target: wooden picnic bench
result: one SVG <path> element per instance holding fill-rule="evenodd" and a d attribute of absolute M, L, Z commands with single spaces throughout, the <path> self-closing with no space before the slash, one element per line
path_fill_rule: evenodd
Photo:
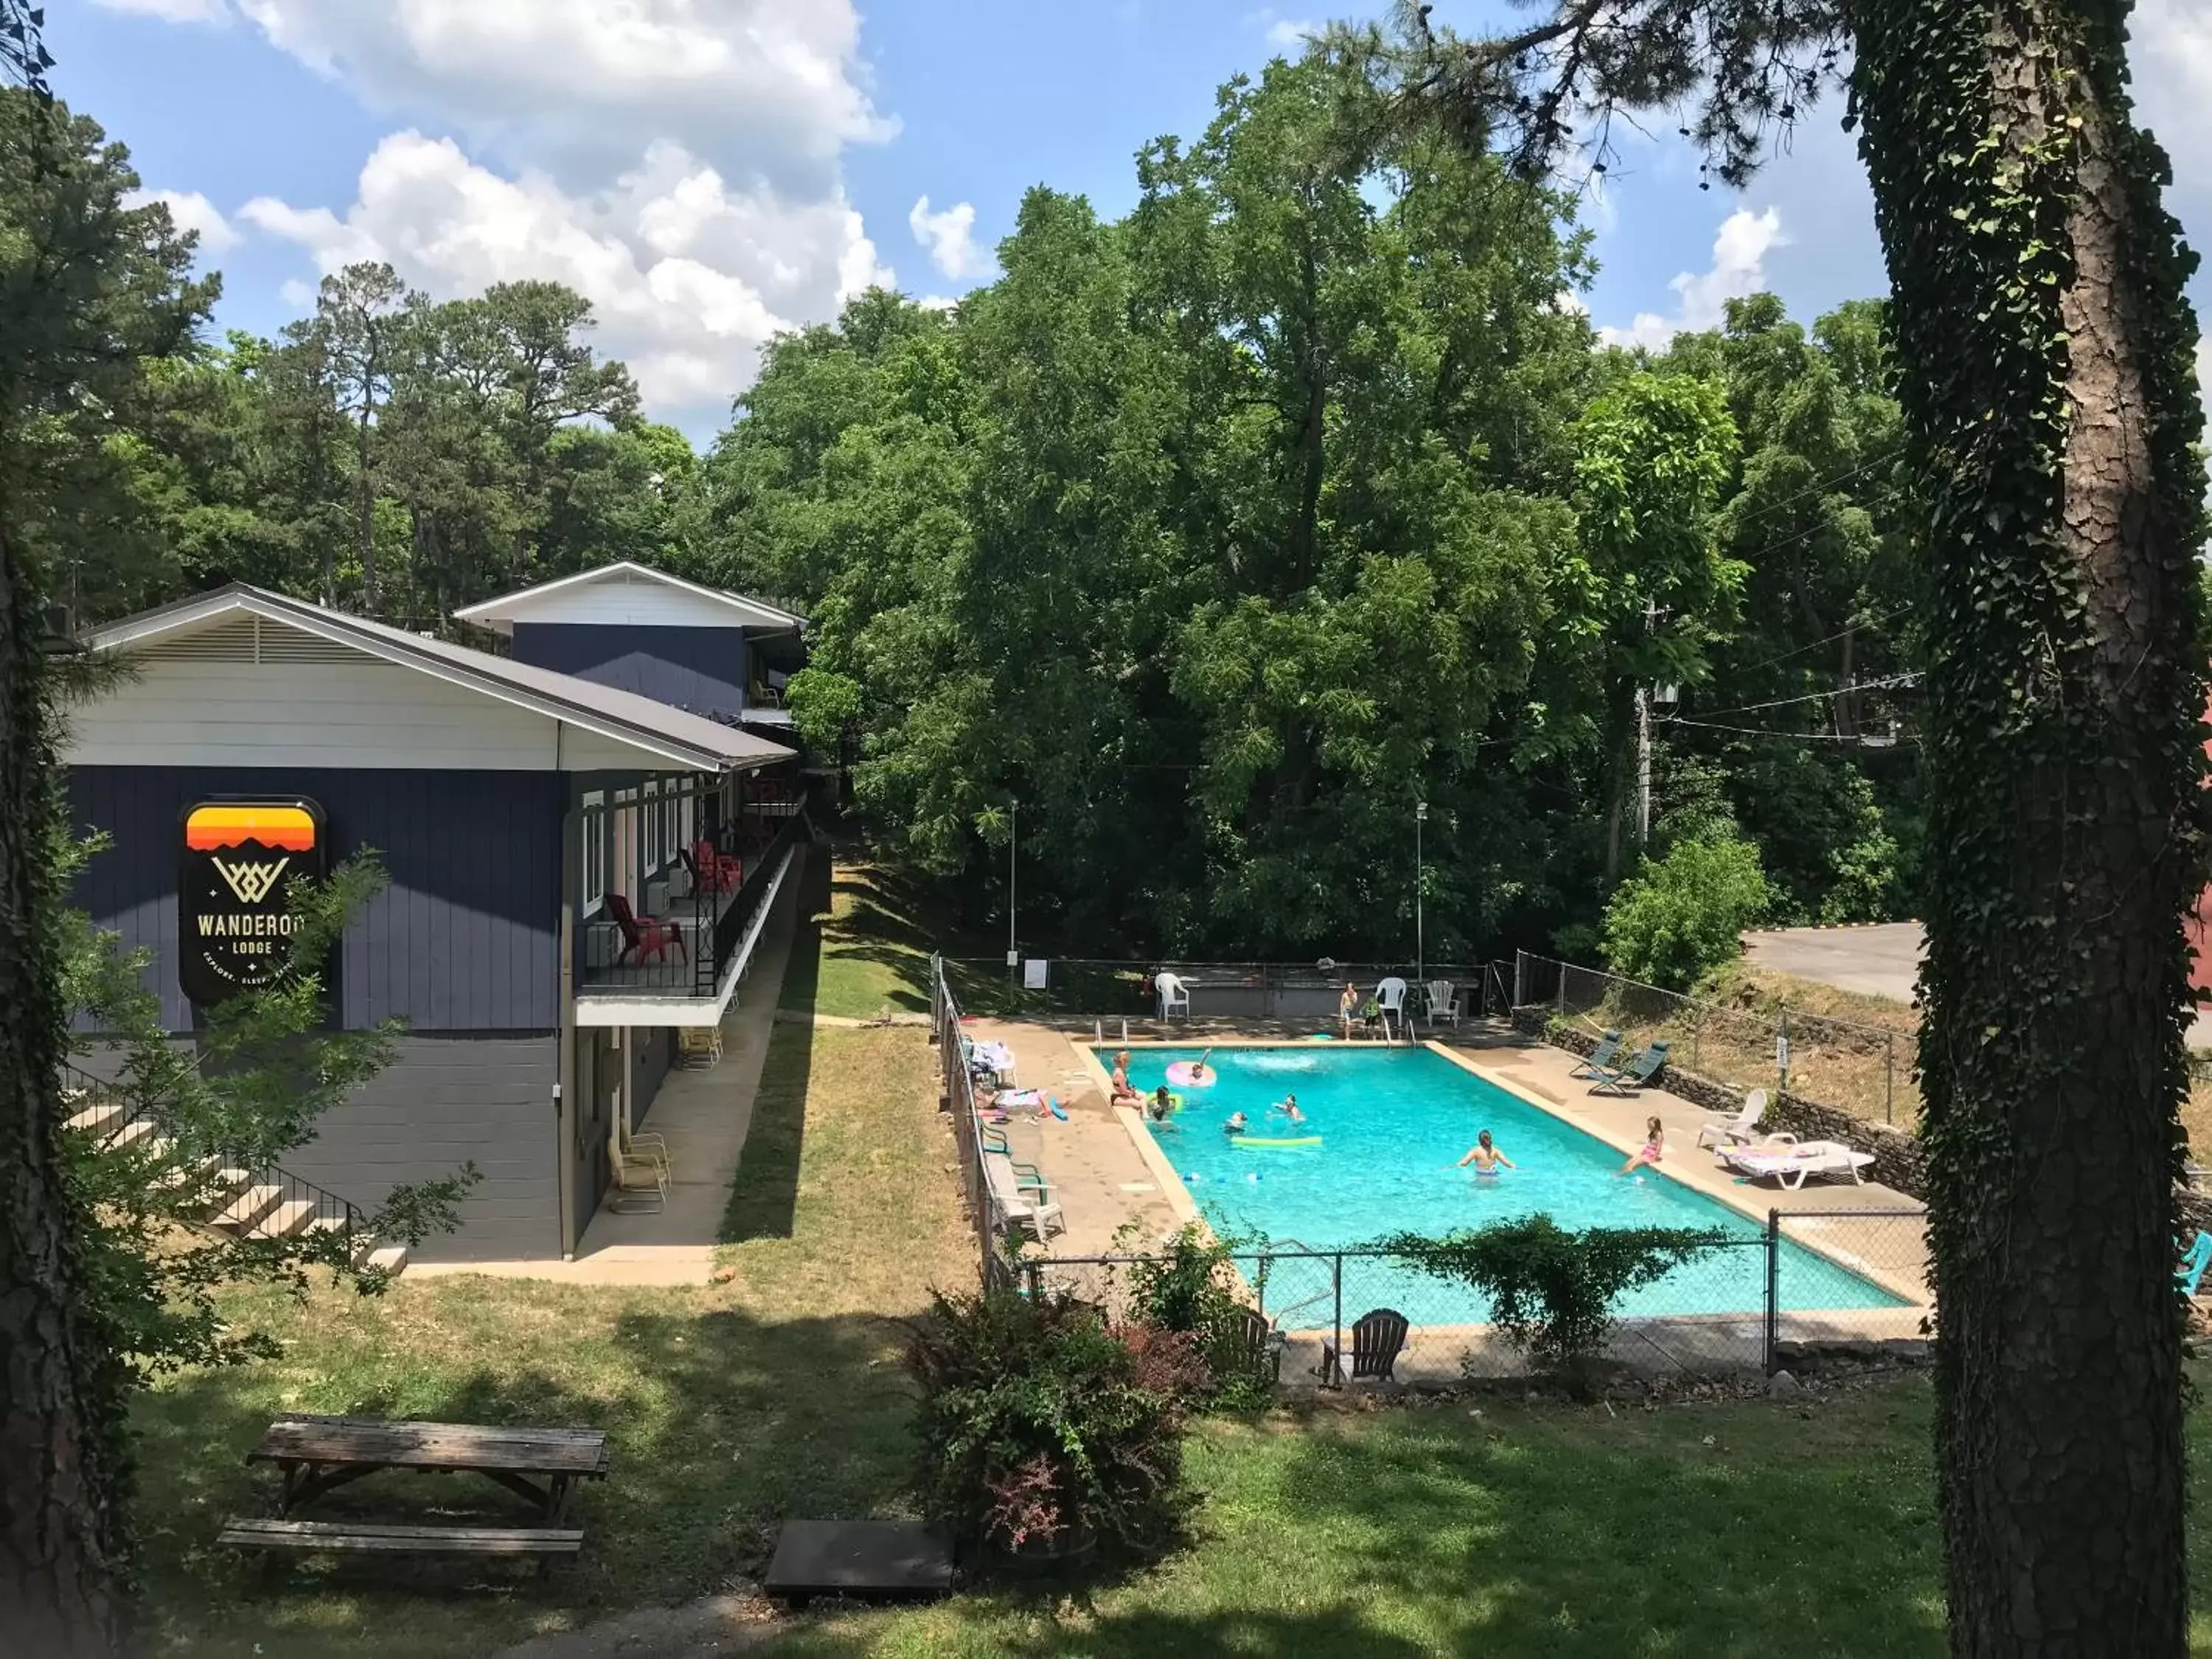
<path fill-rule="evenodd" d="M 231 1519 L 218 1541 L 245 1547 L 381 1552 L 572 1554 L 580 1548 L 582 1532 L 562 1525 L 580 1481 L 605 1478 L 609 1465 L 605 1431 L 597 1430 L 520 1428 L 300 1415 L 277 1419 L 246 1460 L 277 1465 L 283 1474 L 276 1520 Z M 296 1520 L 293 1511 L 354 1480 L 386 1469 L 479 1474 L 533 1505 L 539 1523 L 532 1527 L 407 1526 Z"/>

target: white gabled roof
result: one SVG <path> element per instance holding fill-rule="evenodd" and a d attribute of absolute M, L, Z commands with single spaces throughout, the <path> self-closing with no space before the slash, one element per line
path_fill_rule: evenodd
<path fill-rule="evenodd" d="M 750 769 L 793 757 L 793 750 L 744 731 L 635 693 L 505 659 L 240 583 L 183 599 L 84 634 L 81 642 L 94 650 L 125 650 L 196 631 L 231 616 L 255 616 L 359 650 L 364 653 L 562 721 L 690 770 L 718 771 Z"/>
<path fill-rule="evenodd" d="M 453 612 L 457 620 L 505 635 L 520 621 L 533 621 L 548 613 L 558 612 L 560 621 L 589 623 L 592 617 L 576 615 L 575 600 L 589 596 L 580 591 L 597 586 L 638 586 L 659 589 L 690 601 L 696 607 L 699 625 L 728 627 L 763 635 L 796 632 L 804 627 L 804 618 L 767 602 L 709 587 L 630 561 L 623 561 L 486 600 Z"/>

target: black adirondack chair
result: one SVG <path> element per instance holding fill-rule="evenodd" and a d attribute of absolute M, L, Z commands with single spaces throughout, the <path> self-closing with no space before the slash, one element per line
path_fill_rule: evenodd
<path fill-rule="evenodd" d="M 1394 1310 L 1378 1309 L 1364 1315 L 1352 1327 L 1351 1380 L 1394 1381 L 1395 1363 L 1407 1345 L 1410 1324 L 1406 1316 Z M 1318 1372 L 1325 1386 L 1342 1387 L 1346 1380 L 1336 1344 L 1330 1340 L 1323 1345 L 1322 1364 Z"/>

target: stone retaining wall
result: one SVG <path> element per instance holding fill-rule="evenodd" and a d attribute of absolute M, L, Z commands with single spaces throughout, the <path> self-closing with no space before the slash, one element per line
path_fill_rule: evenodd
<path fill-rule="evenodd" d="M 1878 1125 L 1837 1108 L 1770 1090 L 1770 1102 L 1761 1121 L 1765 1127 L 1793 1133 L 1802 1139 L 1833 1140 L 1872 1155 L 1876 1161 L 1863 1172 L 1865 1178 L 1924 1202 L 1926 1192 L 1925 1153 L 1916 1137 L 1887 1126 Z M 1669 1063 L 1656 1080 L 1667 1091 L 1721 1115 L 1740 1111 L 1745 1092 Z M 1554 1029 L 1553 1011 L 1540 1005 L 1514 1009 L 1511 1020 L 1516 1030 L 1575 1053 L 1588 1054 L 1597 1041 L 1590 1034 L 1568 1025 Z"/>

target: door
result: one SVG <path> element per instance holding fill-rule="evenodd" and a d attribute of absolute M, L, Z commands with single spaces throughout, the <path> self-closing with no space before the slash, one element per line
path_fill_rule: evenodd
<path fill-rule="evenodd" d="M 599 1206 L 611 1179 L 608 1148 L 622 1078 L 620 1055 L 613 1030 L 588 1028 L 577 1031 L 577 1100 L 573 1169 L 575 1174 L 575 1211 L 580 1240 Z"/>

